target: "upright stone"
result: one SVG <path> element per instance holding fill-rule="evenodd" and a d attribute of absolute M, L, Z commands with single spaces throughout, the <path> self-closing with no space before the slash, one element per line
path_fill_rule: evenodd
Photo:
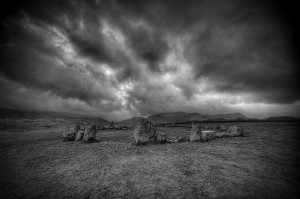
<path fill-rule="evenodd" d="M 79 125 L 75 125 L 74 127 L 68 128 L 66 130 L 63 134 L 62 139 L 62 141 L 74 141 L 76 136 L 77 131 L 81 128 L 80 127 Z"/>
<path fill-rule="evenodd" d="M 84 131 L 83 130 L 79 130 L 76 134 L 75 141 L 81 141 L 82 140 L 84 135 Z"/>
<path fill-rule="evenodd" d="M 165 133 L 161 132 L 157 132 L 156 137 L 156 142 L 162 143 L 166 143 L 167 141 L 167 135 Z"/>
<path fill-rule="evenodd" d="M 145 119 L 141 119 L 135 124 L 134 131 L 135 144 L 137 145 L 144 144 L 152 142 L 155 142 L 157 137 L 156 136 L 156 130 L 154 125 L 149 121 Z"/>
<path fill-rule="evenodd" d="M 190 141 L 201 141 L 202 137 L 201 128 L 199 125 L 195 125 L 193 122 L 190 136 Z"/>
<path fill-rule="evenodd" d="M 231 126 L 228 128 L 227 133 L 229 133 L 231 137 L 242 136 L 243 136 L 243 130 L 235 125 Z"/>
<path fill-rule="evenodd" d="M 92 124 L 87 125 L 85 129 L 83 138 L 83 142 L 92 142 L 96 141 L 96 133 L 97 129 L 95 124 L 94 123 L 90 123 Z"/>
<path fill-rule="evenodd" d="M 201 132 L 201 141 L 207 141 L 215 139 L 216 135 L 215 137 L 215 131 L 207 130 L 205 130 Z"/>

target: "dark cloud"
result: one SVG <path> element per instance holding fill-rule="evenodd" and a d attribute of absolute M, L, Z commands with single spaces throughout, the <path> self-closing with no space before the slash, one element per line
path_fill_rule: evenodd
<path fill-rule="evenodd" d="M 25 107 L 34 108 L 38 103 L 39 109 L 59 110 L 97 114 L 107 118 L 122 118 L 131 116 L 146 115 L 168 111 L 200 111 L 204 113 L 215 113 L 237 111 L 252 114 L 251 110 L 256 109 L 262 113 L 280 111 L 294 113 L 299 110 L 300 96 L 298 90 L 299 63 L 298 36 L 295 5 L 289 2 L 282 3 L 265 1 L 219 0 L 185 1 L 163 0 L 146 1 L 142 0 L 123 1 L 119 0 L 71 1 L 45 1 L 18 1 L 2 2 L 1 9 L 0 41 L 1 59 L 0 77 L 1 83 L 1 102 L 2 106 L 20 108 Z"/>

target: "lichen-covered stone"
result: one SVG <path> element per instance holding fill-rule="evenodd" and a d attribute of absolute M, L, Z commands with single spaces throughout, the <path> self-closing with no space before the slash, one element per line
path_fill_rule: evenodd
<path fill-rule="evenodd" d="M 87 125 L 85 129 L 83 138 L 83 142 L 92 142 L 96 141 L 96 133 L 97 129 L 95 124 L 94 123 L 90 123 L 92 124 Z"/>
<path fill-rule="evenodd" d="M 62 141 L 74 141 L 76 136 L 77 131 L 81 128 L 80 127 L 79 125 L 76 125 L 70 128 L 67 128 L 65 132 L 64 132 L 62 137 Z"/>
<path fill-rule="evenodd" d="M 82 140 L 84 135 L 84 131 L 83 130 L 79 130 L 76 134 L 75 141 L 81 141 Z"/>
<path fill-rule="evenodd" d="M 137 145 L 144 144 L 148 143 L 155 142 L 156 138 L 156 130 L 154 125 L 149 121 L 145 119 L 141 119 L 135 124 L 134 131 L 135 144 Z"/>
<path fill-rule="evenodd" d="M 243 136 L 243 130 L 235 125 L 231 126 L 228 128 L 227 133 L 229 133 L 231 137 L 242 136 Z"/>
<path fill-rule="evenodd" d="M 205 131 L 201 131 L 201 141 L 207 141 L 215 139 L 215 135 L 214 131 L 206 130 Z"/>
<path fill-rule="evenodd" d="M 192 124 L 192 127 L 190 137 L 190 141 L 201 141 L 201 135 L 202 137 L 201 132 L 201 127 L 198 125 Z"/>
<path fill-rule="evenodd" d="M 156 137 L 156 142 L 162 143 L 166 143 L 167 141 L 167 135 L 166 134 L 161 132 L 157 132 Z"/>

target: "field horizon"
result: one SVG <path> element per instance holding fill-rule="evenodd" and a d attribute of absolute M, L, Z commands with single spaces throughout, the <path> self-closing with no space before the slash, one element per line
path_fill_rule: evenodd
<path fill-rule="evenodd" d="M 207 142 L 190 142 L 163 144 L 151 144 L 143 146 L 134 146 L 133 130 L 118 130 L 110 129 L 97 131 L 96 143 L 85 144 L 80 142 L 62 142 L 61 137 L 64 130 L 78 122 L 65 120 L 57 122 L 54 118 L 35 119 L 24 122 L 15 122 L 11 128 L 0 131 L 0 176 L 1 198 L 122 198 L 299 198 L 298 188 L 300 176 L 298 171 L 300 156 L 298 145 L 300 123 L 277 122 L 269 123 L 254 122 L 250 123 L 235 123 L 245 131 L 245 137 L 221 138 Z M 160 131 L 166 133 L 170 139 L 176 139 L 181 136 L 189 135 L 191 127 L 189 123 L 179 127 L 156 127 Z M 202 129 L 211 129 L 221 123 L 201 123 Z M 39 124 L 36 128 L 32 129 L 32 124 Z"/>

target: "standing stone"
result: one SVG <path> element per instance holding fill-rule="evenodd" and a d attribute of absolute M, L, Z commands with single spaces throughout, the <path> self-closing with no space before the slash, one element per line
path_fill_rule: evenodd
<path fill-rule="evenodd" d="M 97 132 L 96 125 L 93 123 L 90 124 L 86 126 L 83 138 L 83 142 L 92 142 L 96 141 L 96 130 Z"/>
<path fill-rule="evenodd" d="M 84 135 L 84 131 L 83 130 L 79 130 L 76 134 L 75 141 L 81 141 L 82 140 Z"/>
<path fill-rule="evenodd" d="M 207 141 L 215 139 L 215 131 L 205 130 L 206 131 L 202 131 L 201 133 L 202 137 L 201 135 L 201 141 Z"/>
<path fill-rule="evenodd" d="M 77 131 L 81 128 L 80 127 L 79 125 L 75 125 L 75 126 L 71 128 L 67 128 L 67 130 L 63 133 L 62 140 L 63 141 L 74 141 L 76 136 Z"/>
<path fill-rule="evenodd" d="M 199 125 L 195 125 L 193 122 L 190 136 L 190 141 L 201 141 L 202 137 L 201 128 Z"/>
<path fill-rule="evenodd" d="M 157 141 L 156 140 L 156 130 L 154 125 L 149 121 L 145 119 L 141 119 L 135 124 L 134 131 L 135 144 L 137 145 L 144 144 Z"/>
<path fill-rule="evenodd" d="M 166 134 L 161 132 L 157 132 L 156 137 L 156 141 L 160 143 L 166 143 L 167 141 L 167 135 Z"/>
<path fill-rule="evenodd" d="M 231 137 L 242 136 L 243 136 L 243 130 L 235 125 L 231 126 L 228 128 L 227 133 L 229 133 Z"/>

